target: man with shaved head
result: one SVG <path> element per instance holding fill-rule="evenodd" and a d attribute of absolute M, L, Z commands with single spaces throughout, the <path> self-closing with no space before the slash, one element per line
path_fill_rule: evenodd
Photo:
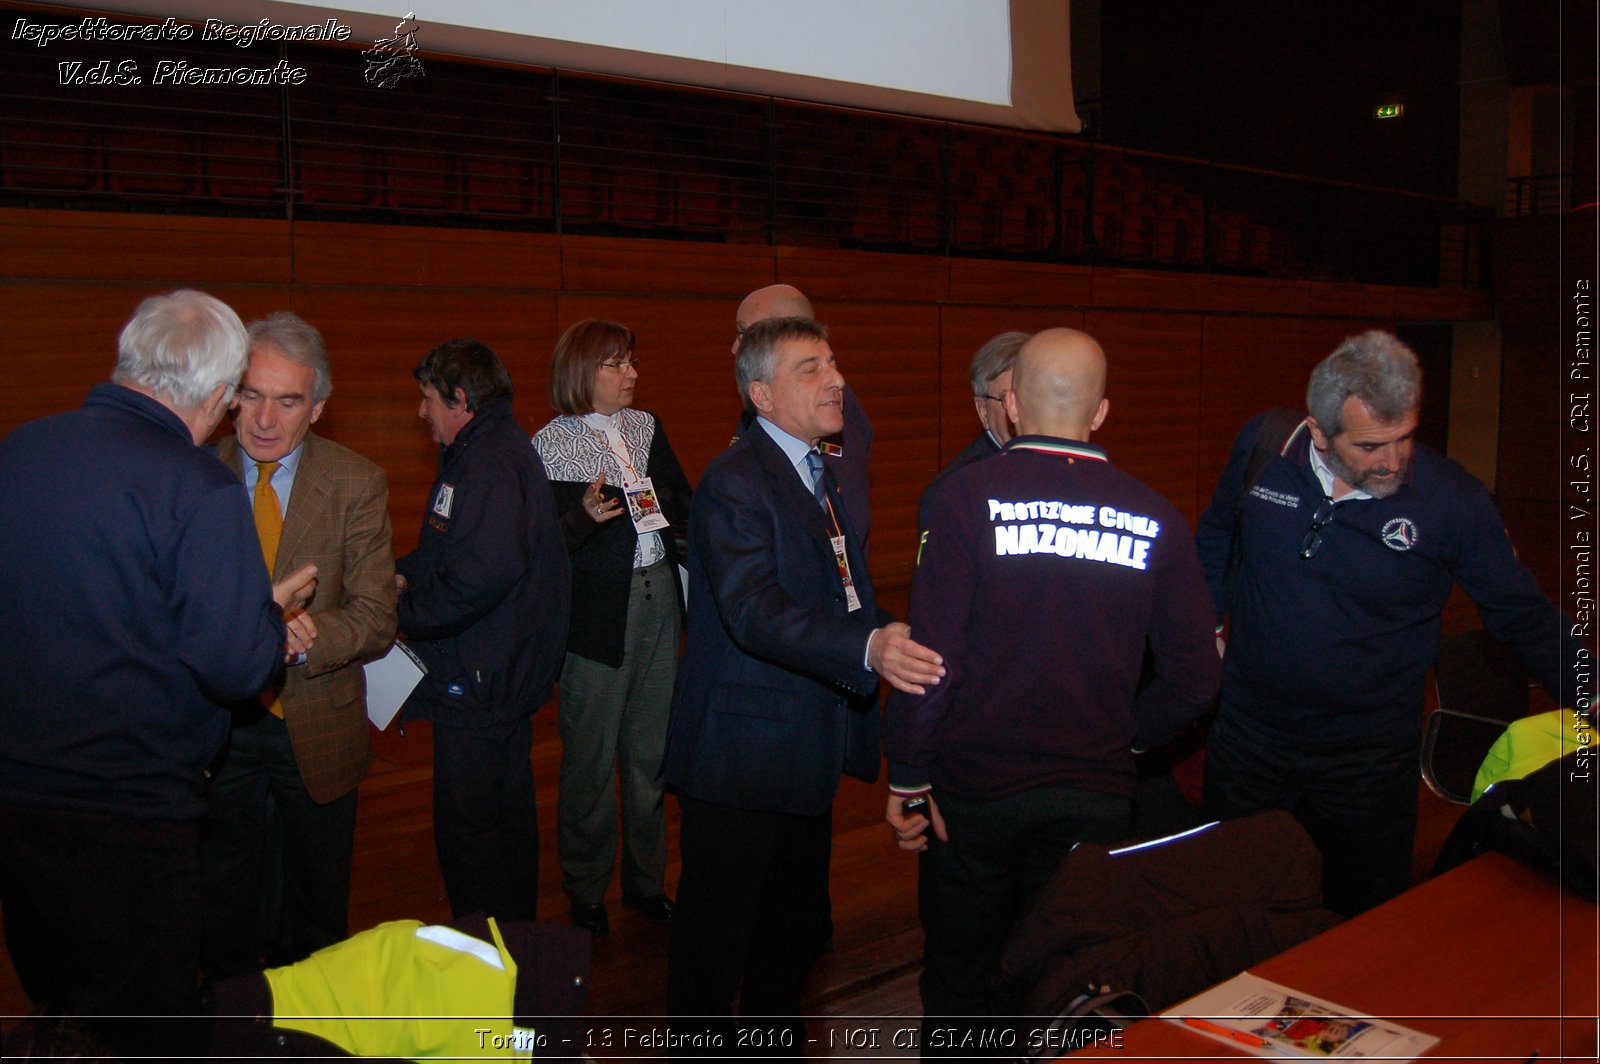
<path fill-rule="evenodd" d="M 868 465 L 873 438 L 871 425 L 850 384 L 844 384 L 844 428 L 818 442 L 818 450 L 837 483 L 846 511 L 866 551 L 870 530 L 869 483 Z M 814 309 L 809 299 L 795 286 L 775 283 L 748 294 L 737 308 L 732 353 L 737 357 L 746 332 L 757 323 L 770 319 L 794 317 L 815 319 Z M 733 436 L 734 443 L 755 424 L 757 413 L 746 397 L 744 412 Z"/>
<path fill-rule="evenodd" d="M 1112 465 L 1103 449 L 1088 441 L 1107 417 L 1106 358 L 1095 339 L 1074 329 L 1049 329 L 1026 341 L 1017 356 L 1005 409 L 1019 431 L 994 458 L 957 470 L 932 490 L 911 592 L 911 636 L 944 656 L 947 678 L 921 695 L 891 693 L 884 724 L 890 788 L 886 815 L 901 848 L 920 853 L 919 911 L 927 937 L 921 990 L 925 1028 L 961 1026 L 950 1017 L 1004 1016 L 1011 1005 L 996 987 L 1000 947 L 1013 921 L 1063 856 L 1079 841 L 1116 842 L 1128 828 L 1135 773 L 1132 750 L 1166 742 L 1206 708 L 1220 683 L 1205 582 L 1185 520 L 1161 495 Z M 1151 652 L 1152 679 L 1138 689 L 1147 644 Z M 903 804 L 926 797 L 926 813 L 905 814 Z"/>

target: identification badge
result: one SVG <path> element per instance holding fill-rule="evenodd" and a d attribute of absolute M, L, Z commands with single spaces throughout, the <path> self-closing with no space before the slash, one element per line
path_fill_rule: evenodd
<path fill-rule="evenodd" d="M 454 488 L 451 484 L 441 484 L 435 497 L 432 507 L 433 513 L 447 519 L 452 515 Z"/>
<path fill-rule="evenodd" d="M 853 582 L 848 561 L 845 536 L 830 537 L 839 572 L 845 592 L 848 612 L 854 612 L 860 609 L 862 604 Z"/>
<path fill-rule="evenodd" d="M 638 533 L 642 534 L 656 531 L 668 527 L 669 522 L 662 511 L 654 490 L 651 478 L 645 477 L 624 486 L 624 492 L 632 521 Z"/>

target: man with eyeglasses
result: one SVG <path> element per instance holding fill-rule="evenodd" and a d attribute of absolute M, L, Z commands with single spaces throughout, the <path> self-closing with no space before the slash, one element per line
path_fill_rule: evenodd
<path fill-rule="evenodd" d="M 1317 842 L 1324 861 L 1324 905 L 1348 915 L 1364 911 L 1407 889 L 1416 825 L 1423 677 L 1436 656 L 1440 616 L 1455 580 L 1476 601 L 1490 634 L 1515 644 L 1530 673 L 1554 695 L 1577 658 L 1561 617 L 1517 558 L 1489 493 L 1464 468 L 1416 442 L 1422 375 L 1415 354 L 1391 334 L 1374 331 L 1347 339 L 1312 372 L 1307 393 L 1309 416 L 1268 463 L 1251 468 L 1266 414 L 1244 426 L 1196 533 L 1220 623 L 1227 625 L 1221 707 L 1206 754 L 1205 800 L 1208 811 L 1224 818 L 1277 808 L 1293 812 Z"/>
<path fill-rule="evenodd" d="M 851 386 L 846 382 L 843 394 L 844 428 L 818 442 L 818 450 L 837 483 L 844 506 L 866 552 L 870 533 L 869 459 L 873 436 L 871 424 Z M 775 318 L 800 317 L 815 320 L 814 306 L 799 289 L 787 284 L 775 284 L 750 292 L 736 310 L 735 333 L 731 354 L 738 356 L 746 331 L 759 322 Z M 756 424 L 757 412 L 747 403 L 731 442 L 736 442 Z"/>
<path fill-rule="evenodd" d="M 998 453 L 1013 436 L 1013 426 L 1006 411 L 1006 396 L 1011 389 L 1013 367 L 1018 351 L 1029 336 L 1018 330 L 999 334 L 986 341 L 974 355 L 969 370 L 976 412 L 983 431 L 936 475 L 925 490 L 919 502 L 918 515 L 918 531 L 927 531 L 928 502 L 937 487 L 957 470 Z"/>

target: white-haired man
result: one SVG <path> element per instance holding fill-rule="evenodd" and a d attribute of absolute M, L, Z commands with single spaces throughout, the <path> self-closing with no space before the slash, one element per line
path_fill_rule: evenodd
<path fill-rule="evenodd" d="M 14 605 L 0 614 L 0 891 L 8 947 L 26 991 L 42 1007 L 101 1018 L 93 1033 L 115 1052 L 171 1055 L 194 1050 L 193 1030 L 160 1018 L 194 1012 L 199 940 L 199 834 L 205 771 L 227 734 L 228 714 L 216 701 L 249 698 L 268 684 L 286 656 L 307 650 L 308 627 L 287 640 L 282 608 L 298 606 L 309 592 L 316 569 L 309 565 L 273 587 L 261 562 L 250 508 L 237 480 L 199 445 L 219 423 L 245 367 L 247 332 L 230 307 L 201 292 L 183 290 L 145 300 L 123 329 L 113 379 L 92 389 L 81 409 L 24 424 L 0 442 L 0 490 L 15 503 L 0 514 L 0 580 Z"/>

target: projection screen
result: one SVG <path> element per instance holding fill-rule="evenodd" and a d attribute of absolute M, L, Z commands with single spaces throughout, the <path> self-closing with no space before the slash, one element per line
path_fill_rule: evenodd
<path fill-rule="evenodd" d="M 450 0 L 429 8 L 427 0 L 345 0 L 337 6 L 281 3 L 276 0 L 67 0 L 68 6 L 241 25 L 302 26 L 334 19 L 351 30 L 349 44 L 366 45 L 391 35 L 398 20 L 412 13 L 420 50 L 733 90 L 865 109 L 1060 132 L 1080 132 L 1071 86 L 1068 0 L 764 0 Z"/>

